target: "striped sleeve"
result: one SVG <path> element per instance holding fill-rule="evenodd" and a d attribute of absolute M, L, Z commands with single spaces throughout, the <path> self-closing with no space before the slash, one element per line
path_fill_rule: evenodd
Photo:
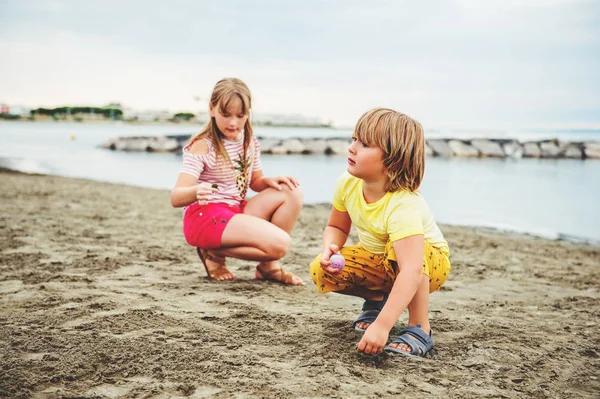
<path fill-rule="evenodd" d="M 179 173 L 183 173 L 191 175 L 198 179 L 204 170 L 205 166 L 205 157 L 200 155 L 191 154 L 191 153 L 184 152 L 183 157 L 182 165 Z"/>

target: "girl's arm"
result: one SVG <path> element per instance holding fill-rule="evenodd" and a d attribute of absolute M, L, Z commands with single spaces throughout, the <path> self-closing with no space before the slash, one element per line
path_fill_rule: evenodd
<path fill-rule="evenodd" d="M 183 207 L 191 204 L 196 201 L 201 205 L 206 205 L 207 201 L 206 200 L 209 195 L 219 190 L 218 188 L 214 188 L 208 183 L 196 184 L 197 180 L 194 176 L 185 173 L 181 173 L 178 178 L 174 188 L 172 189 L 170 198 L 172 207 Z"/>
<path fill-rule="evenodd" d="M 323 244 L 320 263 L 322 268 L 329 273 L 337 274 L 341 272 L 341 270 L 332 268 L 330 258 L 333 253 L 338 253 L 340 249 L 345 243 L 348 237 L 352 223 L 350 216 L 347 212 L 342 212 L 333 207 L 332 208 L 330 217 L 327 225 L 323 233 Z"/>
<path fill-rule="evenodd" d="M 288 176 L 282 176 L 270 177 L 264 176 L 262 170 L 258 170 L 253 172 L 251 177 L 250 188 L 256 192 L 260 192 L 269 187 L 271 187 L 278 190 L 282 190 L 281 184 L 285 184 L 292 190 L 299 186 L 298 182 L 294 177 Z"/>

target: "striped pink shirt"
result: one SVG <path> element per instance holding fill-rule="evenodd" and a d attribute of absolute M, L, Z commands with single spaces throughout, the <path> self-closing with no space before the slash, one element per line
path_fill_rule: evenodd
<path fill-rule="evenodd" d="M 260 156 L 260 146 L 256 137 L 252 137 L 245 162 L 242 162 L 243 154 L 243 136 L 238 142 L 223 140 L 224 146 L 232 163 L 225 163 L 219 156 L 219 165 L 216 164 L 216 152 L 210 139 L 204 138 L 208 148 L 208 153 L 202 155 L 189 153 L 189 145 L 182 149 L 183 159 L 180 173 L 190 174 L 197 179 L 197 184 L 202 183 L 218 184 L 218 191 L 208 197 L 208 202 L 217 202 L 232 205 L 239 205 L 246 197 L 252 173 L 261 169 Z"/>

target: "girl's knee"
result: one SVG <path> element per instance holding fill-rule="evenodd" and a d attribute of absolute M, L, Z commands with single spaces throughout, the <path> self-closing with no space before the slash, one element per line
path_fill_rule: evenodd
<path fill-rule="evenodd" d="M 303 190 L 299 187 L 297 187 L 292 190 L 287 185 L 283 185 L 283 190 L 282 190 L 286 197 L 286 202 L 291 202 L 299 206 L 302 206 L 304 199 Z"/>
<path fill-rule="evenodd" d="M 283 231 L 275 237 L 269 238 L 267 242 L 266 249 L 267 255 L 274 260 L 282 259 L 287 253 L 290 247 L 291 243 L 291 236 Z"/>

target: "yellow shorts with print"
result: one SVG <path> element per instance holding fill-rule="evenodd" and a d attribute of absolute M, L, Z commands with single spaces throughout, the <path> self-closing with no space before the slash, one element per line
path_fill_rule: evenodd
<path fill-rule="evenodd" d="M 323 270 L 320 265 L 321 253 L 317 256 L 310 265 L 310 274 L 320 293 L 345 290 L 359 286 L 373 291 L 390 292 L 398 272 L 395 253 L 391 242 L 387 243 L 384 254 L 374 254 L 366 250 L 360 243 L 355 245 L 342 247 L 341 252 L 345 259 L 345 266 L 340 274 L 330 274 Z M 434 247 L 426 241 L 423 262 L 423 273 L 429 277 L 430 284 L 429 289 L 430 293 L 439 289 L 448 277 L 451 267 L 448 256 L 438 248 Z"/>

